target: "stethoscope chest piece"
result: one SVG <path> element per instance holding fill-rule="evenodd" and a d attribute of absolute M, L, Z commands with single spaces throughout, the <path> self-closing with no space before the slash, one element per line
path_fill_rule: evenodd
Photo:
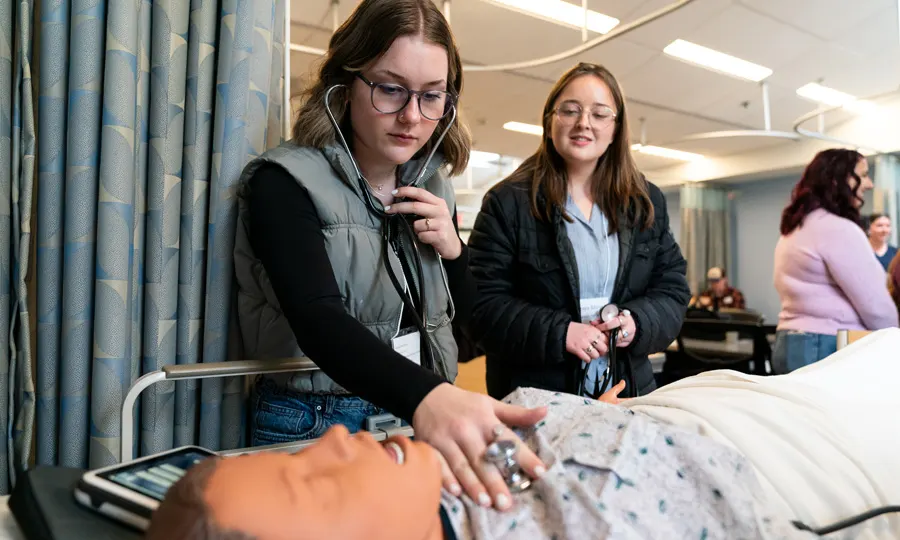
<path fill-rule="evenodd" d="M 608 304 L 602 308 L 600 312 L 600 319 L 604 322 L 608 322 L 616 317 L 620 314 L 620 310 L 616 304 Z"/>
<path fill-rule="evenodd" d="M 515 441 L 503 439 L 495 441 L 488 446 L 485 452 L 485 460 L 490 463 L 496 466 L 504 479 L 510 491 L 514 493 L 522 492 L 530 487 L 531 481 L 522 471 L 516 459 L 517 449 L 517 445 Z"/>

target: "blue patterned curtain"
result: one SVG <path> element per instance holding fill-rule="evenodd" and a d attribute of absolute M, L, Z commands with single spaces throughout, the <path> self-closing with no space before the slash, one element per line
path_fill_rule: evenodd
<path fill-rule="evenodd" d="M 168 365 L 233 360 L 241 350 L 231 344 L 232 254 L 236 214 L 235 187 L 245 162 L 280 143 L 284 44 L 284 0 L 71 0 L 40 0 L 40 47 L 37 302 L 37 410 L 35 426 L 36 463 L 95 468 L 119 461 L 121 408 L 125 392 L 140 375 Z M 216 449 L 240 447 L 244 442 L 244 383 L 240 380 L 213 384 L 163 383 L 145 392 L 140 403 L 138 452 L 143 455 L 186 444 L 199 444 Z M 13 440 L 26 456 L 31 424 L 23 421 Z"/>
<path fill-rule="evenodd" d="M 28 275 L 31 240 L 30 228 L 35 160 L 35 119 L 32 80 L 33 0 L 0 0 L 0 430 L 9 435 L 0 449 L 0 492 L 5 493 L 15 481 L 16 472 L 26 468 L 32 439 L 32 424 L 34 416 L 34 383 L 32 377 L 29 316 L 26 279 Z"/>

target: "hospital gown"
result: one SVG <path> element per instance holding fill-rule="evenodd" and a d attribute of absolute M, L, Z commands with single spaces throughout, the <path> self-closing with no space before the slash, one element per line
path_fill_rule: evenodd
<path fill-rule="evenodd" d="M 514 495 L 515 507 L 506 513 L 480 507 L 468 498 L 457 499 L 445 492 L 442 502 L 459 540 L 522 539 L 698 539 L 776 539 L 813 538 L 769 511 L 750 463 L 736 451 L 709 438 L 654 420 L 649 416 L 581 397 L 532 389 L 518 389 L 504 401 L 527 407 L 549 404 L 548 416 L 534 428 L 519 433 L 549 468 L 546 474 L 523 493 Z"/>

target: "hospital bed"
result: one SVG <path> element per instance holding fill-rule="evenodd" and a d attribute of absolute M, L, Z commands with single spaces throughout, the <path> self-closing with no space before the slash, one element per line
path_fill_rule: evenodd
<path fill-rule="evenodd" d="M 125 395 L 122 407 L 121 440 L 121 463 L 135 460 L 134 451 L 134 408 L 141 393 L 155 384 L 165 381 L 181 381 L 194 379 L 215 378 L 289 372 L 308 372 L 318 370 L 317 366 L 306 357 L 274 360 L 250 360 L 216 363 L 210 363 L 166 366 L 159 370 L 145 374 L 136 381 Z M 391 415 L 371 416 L 367 421 L 366 428 L 378 442 L 394 435 L 413 436 L 412 427 L 402 425 L 399 419 Z M 8 504 L 9 496 L 2 496 L 0 500 L 0 540 L 26 540 L 10 510 Z M 315 440 L 311 440 L 249 448 L 220 451 L 220 455 L 231 456 L 264 451 L 296 452 L 315 443 Z M 73 495 L 72 504 L 77 505 Z M 96 519 L 106 519 L 98 515 Z"/>

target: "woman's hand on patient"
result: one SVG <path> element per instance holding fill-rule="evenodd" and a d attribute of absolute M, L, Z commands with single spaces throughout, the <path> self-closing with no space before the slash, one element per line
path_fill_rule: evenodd
<path fill-rule="evenodd" d="M 426 244 L 432 245 L 441 257 L 448 260 L 456 260 L 462 252 L 462 244 L 452 220 L 452 215 L 445 200 L 421 188 L 409 187 L 401 187 L 396 190 L 395 195 L 396 199 L 408 199 L 405 201 L 397 202 L 385 208 L 388 213 L 413 214 L 421 218 L 414 222 L 414 229 L 420 241 Z"/>
<path fill-rule="evenodd" d="M 488 396 L 467 391 L 445 382 L 432 390 L 419 405 L 414 413 L 413 424 L 416 439 L 426 442 L 438 450 L 443 459 L 442 471 L 444 487 L 455 495 L 460 495 L 463 490 L 475 501 L 486 507 L 492 505 L 503 511 L 511 507 L 512 499 L 508 488 L 498 469 L 484 461 L 485 451 L 488 445 L 495 440 L 494 429 L 498 426 L 531 427 L 545 417 L 547 411 L 545 407 L 528 409 L 503 403 Z M 539 477 L 547 470 L 539 458 L 507 427 L 499 438 L 515 440 L 519 448 L 517 459 L 523 470 L 534 479 Z"/>
<path fill-rule="evenodd" d="M 566 339 L 566 350 L 583 361 L 588 362 L 606 355 L 608 351 L 608 336 L 592 325 L 573 322 L 569 324 Z"/>

